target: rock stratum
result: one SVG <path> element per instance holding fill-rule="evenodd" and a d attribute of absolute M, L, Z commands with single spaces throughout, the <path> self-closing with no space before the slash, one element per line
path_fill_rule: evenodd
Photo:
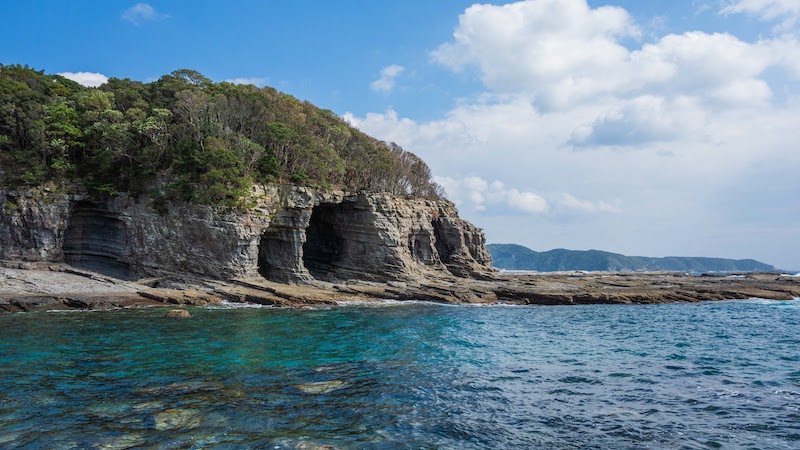
<path fill-rule="evenodd" d="M 49 192 L 43 189 L 22 192 L 0 191 L 0 312 L 64 309 L 104 309 L 120 307 L 169 305 L 208 305 L 229 302 L 287 306 L 325 305 L 374 300 L 422 300 L 447 303 L 574 304 L 611 303 L 654 303 L 748 298 L 787 299 L 800 297 L 800 279 L 772 274 L 753 274 L 731 277 L 704 277 L 681 274 L 600 274 L 514 275 L 494 273 L 482 230 L 459 218 L 454 205 L 447 201 L 292 186 L 268 186 L 255 189 L 256 207 L 243 211 L 182 203 L 155 206 L 149 199 L 135 200 L 123 195 L 99 199 L 80 193 Z"/>

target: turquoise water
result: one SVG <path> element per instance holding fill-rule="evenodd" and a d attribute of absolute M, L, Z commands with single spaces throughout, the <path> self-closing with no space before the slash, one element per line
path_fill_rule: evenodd
<path fill-rule="evenodd" d="M 31 313 L 0 316 L 0 448 L 325 448 L 565 448 L 800 448 L 800 302 L 750 301 L 649 306 L 459 307 L 415 303 L 377 307 L 352 306 L 318 310 L 241 309 L 193 309 L 190 320 L 163 319 L 164 309 L 68 313 Z"/>

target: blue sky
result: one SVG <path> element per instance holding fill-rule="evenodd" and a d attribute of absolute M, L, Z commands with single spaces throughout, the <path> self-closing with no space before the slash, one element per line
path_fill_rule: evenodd
<path fill-rule="evenodd" d="M 796 142 L 800 125 L 800 0 L 694 0 L 652 1 L 536 0 L 476 4 L 462 0 L 383 2 L 286 0 L 222 2 L 151 1 L 144 3 L 117 1 L 29 1 L 0 1 L 4 26 L 0 49 L 0 63 L 22 63 L 50 73 L 68 73 L 88 84 L 110 76 L 150 81 L 181 67 L 194 69 L 217 81 L 232 80 L 270 86 L 334 111 L 376 138 L 395 141 L 426 159 L 463 216 L 485 229 L 489 242 L 515 242 L 541 251 L 552 248 L 599 249 L 648 256 L 684 255 L 754 258 L 788 269 L 800 269 L 800 153 Z"/>

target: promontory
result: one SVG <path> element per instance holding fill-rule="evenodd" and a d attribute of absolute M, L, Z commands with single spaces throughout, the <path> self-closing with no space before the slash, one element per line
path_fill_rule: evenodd
<path fill-rule="evenodd" d="M 459 218 L 457 210 L 431 178 L 430 169 L 420 158 L 394 144 L 371 139 L 331 112 L 272 89 L 213 82 L 193 70 L 179 70 L 150 83 L 113 78 L 98 88 L 88 88 L 58 76 L 17 65 L 0 67 L 0 312 L 174 304 L 214 304 L 228 301 L 292 306 L 376 300 L 424 300 L 454 303 L 571 304 L 592 303 L 650 303 L 748 298 L 790 299 L 800 296 L 800 279 L 775 273 L 703 276 L 674 273 L 569 273 L 541 275 L 512 275 L 495 272 L 482 230 Z"/>

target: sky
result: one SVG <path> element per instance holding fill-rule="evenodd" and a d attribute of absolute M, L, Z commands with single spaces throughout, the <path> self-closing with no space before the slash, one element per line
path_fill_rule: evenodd
<path fill-rule="evenodd" d="M 19 63 L 95 86 L 112 77 L 151 81 L 182 67 L 197 70 L 213 80 L 270 86 L 335 112 L 371 136 L 396 143 L 422 157 L 465 219 L 484 229 L 489 243 L 517 243 L 542 252 L 553 248 L 596 249 L 641 256 L 707 256 L 757 259 L 784 269 L 800 268 L 800 0 L 535 0 L 475 3 L 461 0 L 366 1 L 248 0 L 227 3 L 198 1 L 7 1 L 0 2 L 3 36 L 0 42 L 0 64 Z"/>

